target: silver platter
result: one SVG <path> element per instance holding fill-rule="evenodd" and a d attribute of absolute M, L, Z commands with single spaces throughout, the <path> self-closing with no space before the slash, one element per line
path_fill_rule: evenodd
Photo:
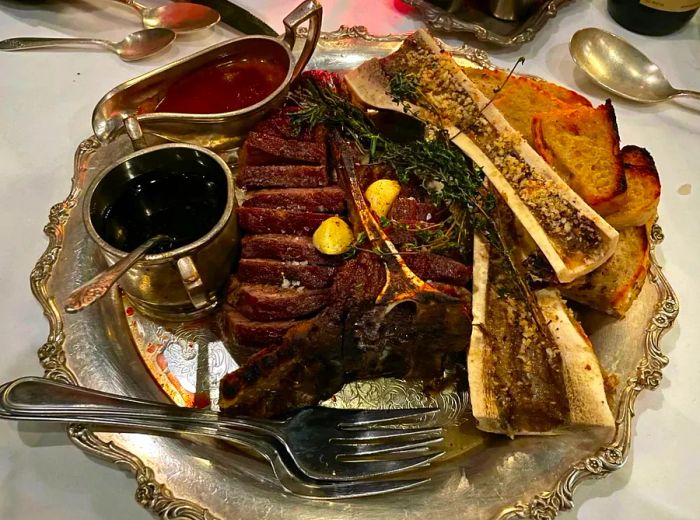
<path fill-rule="evenodd" d="M 652 268 L 641 294 L 624 320 L 619 321 L 590 311 L 581 316 L 605 369 L 620 378 L 614 398 L 618 424 L 614 436 L 607 440 L 594 430 L 567 431 L 554 436 L 508 439 L 479 433 L 468 419 L 454 424 L 448 432 L 448 459 L 430 469 L 431 483 L 396 495 L 334 503 L 304 500 L 281 492 L 267 466 L 218 442 L 186 437 L 158 437 L 93 430 L 77 423 L 67 428 L 71 440 L 80 448 L 131 470 L 136 478 L 136 500 L 155 516 L 166 519 L 210 520 L 219 519 L 378 519 L 394 518 L 415 519 L 439 516 L 444 519 L 528 518 L 549 519 L 572 507 L 574 489 L 585 479 L 604 476 L 622 466 L 629 454 L 635 401 L 640 391 L 657 388 L 668 359 L 659 348 L 659 339 L 672 326 L 679 309 L 678 302 L 652 253 Z M 64 314 L 58 302 L 104 267 L 95 247 L 87 237 L 77 209 L 88 181 L 107 164 L 131 149 L 124 138 L 103 145 L 91 137 L 78 146 L 70 195 L 52 208 L 45 228 L 50 244 L 31 273 L 31 286 L 49 321 L 49 337 L 37 354 L 48 378 L 130 396 L 167 401 L 164 391 L 180 404 L 188 405 L 169 390 L 165 379 L 209 396 L 215 405 L 216 395 L 211 393 L 220 374 L 233 368 L 237 354 L 224 347 L 215 320 L 185 325 L 161 325 L 129 312 L 129 304 L 116 290 L 101 303 L 73 316 Z M 357 26 L 325 34 L 309 67 L 336 70 L 348 69 L 372 57 L 386 55 L 400 45 L 402 36 L 373 37 Z M 380 380 L 348 386 L 328 404 L 347 407 L 406 406 L 427 403 L 422 393 L 400 381 Z M 447 391 L 429 401 L 461 417 L 467 400 L 460 394 Z M 488 66 L 488 58 L 480 51 L 464 47 L 452 50 L 462 62 Z M 159 372 L 148 365 L 147 357 L 156 352 L 168 360 L 169 369 Z M 653 248 L 664 238 L 656 224 L 649 229 Z"/>

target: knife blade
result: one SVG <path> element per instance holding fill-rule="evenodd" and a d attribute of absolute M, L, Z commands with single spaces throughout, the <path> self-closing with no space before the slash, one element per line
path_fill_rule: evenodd
<path fill-rule="evenodd" d="M 173 0 L 176 1 L 183 1 L 205 5 L 218 11 L 221 16 L 221 21 L 236 30 L 249 35 L 251 34 L 273 36 L 278 36 L 277 32 L 264 22 L 245 9 L 227 0 Z"/>

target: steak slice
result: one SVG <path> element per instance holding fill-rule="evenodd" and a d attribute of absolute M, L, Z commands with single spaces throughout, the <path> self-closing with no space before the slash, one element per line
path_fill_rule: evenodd
<path fill-rule="evenodd" d="M 263 134 L 255 132 L 250 132 L 241 150 L 239 157 L 242 164 L 251 165 L 281 164 L 298 163 L 320 165 L 326 165 L 326 144 L 306 141 L 285 139 L 267 134 Z"/>
<path fill-rule="evenodd" d="M 322 126 L 317 126 L 312 129 L 306 127 L 299 129 L 292 126 L 290 117 L 285 111 L 281 111 L 276 115 L 262 121 L 252 130 L 254 132 L 284 139 L 324 144 L 328 132 L 326 128 Z"/>
<path fill-rule="evenodd" d="M 420 279 L 440 282 L 452 285 L 465 286 L 471 279 L 472 272 L 471 268 L 456 260 L 451 259 L 447 257 L 430 253 L 419 253 L 415 254 L 405 253 L 401 255 L 408 266 Z"/>
<path fill-rule="evenodd" d="M 312 235 L 321 223 L 329 217 L 328 213 L 296 212 L 279 209 L 240 207 L 237 211 L 240 228 L 251 233 L 267 233 L 301 235 Z"/>
<path fill-rule="evenodd" d="M 389 218 L 400 222 L 411 221 L 425 221 L 433 223 L 442 221 L 446 218 L 447 213 L 445 208 L 439 208 L 430 203 L 420 201 L 413 197 L 403 197 L 399 196 L 393 203 L 390 211 L 388 215 Z"/>
<path fill-rule="evenodd" d="M 248 235 L 242 238 L 241 258 L 275 259 L 276 260 L 306 262 L 316 265 L 338 265 L 343 261 L 341 256 L 323 255 L 315 248 L 310 237 L 302 236 L 275 234 L 261 234 L 257 235 Z"/>
<path fill-rule="evenodd" d="M 225 313 L 226 325 L 231 336 L 239 346 L 258 348 L 266 348 L 280 344 L 287 331 L 299 322 L 291 320 L 279 321 L 252 321 L 236 310 L 228 308 Z"/>
<path fill-rule="evenodd" d="M 311 314 L 318 311 L 328 303 L 330 294 L 330 289 L 309 289 L 301 287 L 297 288 L 281 289 L 277 286 L 253 284 L 255 285 L 244 284 L 239 287 L 234 301 L 235 309 L 248 319 L 259 321 L 289 320 Z"/>
<path fill-rule="evenodd" d="M 342 189 L 336 186 L 317 188 L 307 188 L 267 189 L 248 192 L 242 206 L 275 209 L 283 209 L 293 211 L 328 213 L 343 213 L 345 209 L 345 195 Z"/>
<path fill-rule="evenodd" d="M 303 263 L 283 262 L 274 260 L 252 259 L 242 259 L 239 261 L 237 275 L 240 283 L 266 284 L 279 286 L 283 288 L 297 287 L 301 286 L 311 289 L 321 289 L 331 286 L 335 272 L 335 268 L 330 266 L 322 266 Z"/>
<path fill-rule="evenodd" d="M 239 187 L 245 188 L 300 187 L 300 188 L 326 186 L 328 183 L 328 177 L 325 166 L 291 165 L 269 165 L 265 166 L 243 166 L 239 171 L 236 177 L 236 182 Z"/>

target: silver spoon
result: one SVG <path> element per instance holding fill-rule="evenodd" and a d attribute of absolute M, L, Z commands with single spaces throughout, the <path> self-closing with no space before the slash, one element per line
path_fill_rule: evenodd
<path fill-rule="evenodd" d="M 66 299 L 64 305 L 64 309 L 69 313 L 75 313 L 80 311 L 91 305 L 104 296 L 119 278 L 123 275 L 138 261 L 156 244 L 171 239 L 165 235 L 156 235 L 145 242 L 132 251 L 126 256 L 107 269 L 98 274 L 90 280 L 73 291 Z"/>
<path fill-rule="evenodd" d="M 220 22 L 220 14 L 215 10 L 207 6 L 193 3 L 170 3 L 159 7 L 149 8 L 133 0 L 115 0 L 118 2 L 132 7 L 141 14 L 144 27 L 149 28 L 167 28 L 179 33 L 185 33 L 208 28 Z"/>
<path fill-rule="evenodd" d="M 168 47 L 175 38 L 175 33 L 168 29 L 145 29 L 130 34 L 119 42 L 112 42 L 107 40 L 82 38 L 35 38 L 31 37 L 13 38 L 0 41 L 0 50 L 9 51 L 16 51 L 40 48 L 82 45 L 97 45 L 116 53 L 123 61 L 136 61 L 152 55 Z"/>
<path fill-rule="evenodd" d="M 575 63 L 593 80 L 604 88 L 622 97 L 644 103 L 654 103 L 664 101 L 677 96 L 689 96 L 700 97 L 700 92 L 689 90 L 680 90 L 672 87 L 658 66 L 640 51 L 616 35 L 594 28 L 588 28 L 577 31 L 572 37 L 569 47 L 570 53 Z"/>

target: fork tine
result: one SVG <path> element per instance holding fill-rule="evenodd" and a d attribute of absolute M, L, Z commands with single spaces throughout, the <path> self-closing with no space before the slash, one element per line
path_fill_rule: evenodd
<path fill-rule="evenodd" d="M 354 430 L 346 430 L 347 435 L 334 437 L 329 440 L 334 444 L 353 444 L 392 440 L 399 441 L 420 441 L 437 436 L 441 436 L 443 431 L 442 427 L 435 427 L 431 428 L 393 429 Z"/>
<path fill-rule="evenodd" d="M 446 451 L 437 451 L 414 457 L 382 460 L 359 460 L 353 461 L 339 460 L 344 464 L 352 464 L 357 466 L 356 471 L 361 473 L 361 478 L 366 479 L 406 472 L 427 467 L 434 461 L 444 455 Z M 360 478 L 358 474 L 354 474 L 353 480 Z M 339 480 L 347 480 L 339 475 L 338 475 Z"/>
<path fill-rule="evenodd" d="M 348 482 L 336 482 L 326 485 L 322 489 L 323 494 L 305 495 L 305 498 L 324 500 L 331 500 L 355 498 L 379 495 L 410 489 L 424 484 L 430 481 L 430 478 L 421 479 L 395 480 Z"/>
<path fill-rule="evenodd" d="M 405 442 L 382 444 L 366 444 L 362 445 L 354 444 L 341 445 L 335 459 L 342 460 L 351 457 L 360 457 L 384 454 L 394 454 L 411 452 L 417 454 L 427 451 L 432 446 L 440 443 L 444 440 L 441 436 L 417 442 Z"/>
<path fill-rule="evenodd" d="M 439 409 L 431 408 L 418 408 L 414 409 L 374 410 L 354 410 L 343 415 L 343 420 L 338 423 L 338 428 L 343 429 L 351 429 L 361 427 L 408 423 L 414 423 L 420 421 L 427 421 L 436 418 L 440 411 Z"/>

